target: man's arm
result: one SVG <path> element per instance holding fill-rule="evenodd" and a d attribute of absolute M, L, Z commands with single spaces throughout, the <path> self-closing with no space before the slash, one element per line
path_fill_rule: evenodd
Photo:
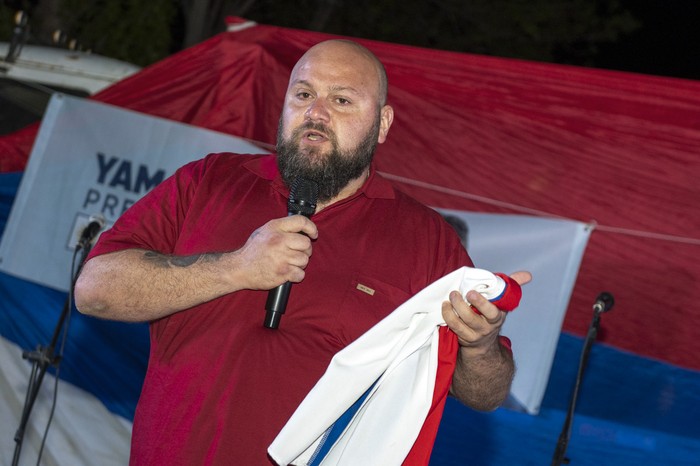
<path fill-rule="evenodd" d="M 450 293 L 450 301 L 443 303 L 442 313 L 448 327 L 457 335 L 460 346 L 452 382 L 451 393 L 463 403 L 475 409 L 485 411 L 494 410 L 504 402 L 509 392 L 514 373 L 514 363 L 510 351 L 499 342 L 499 333 L 507 315 L 476 291 L 470 291 L 466 297 L 472 305 L 479 310 L 480 314 L 475 313 L 457 291 Z M 529 272 L 518 272 L 510 276 L 522 285 L 532 280 Z"/>
<path fill-rule="evenodd" d="M 304 270 L 311 254 L 311 240 L 317 237 L 316 227 L 308 218 L 298 215 L 270 221 L 255 231 L 241 249 L 232 252 L 177 256 L 166 255 L 141 249 L 130 249 L 97 256 L 86 262 L 76 283 L 75 294 L 76 305 L 80 312 L 102 318 L 127 321 L 148 321 L 157 319 L 242 289 L 268 290 L 285 282 L 300 282 L 304 277 Z"/>

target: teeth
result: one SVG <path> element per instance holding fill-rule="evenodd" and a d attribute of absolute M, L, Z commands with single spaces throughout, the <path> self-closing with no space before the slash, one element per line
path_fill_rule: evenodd
<path fill-rule="evenodd" d="M 321 136 L 317 134 L 313 133 L 308 135 L 308 139 L 313 140 L 311 141 L 316 141 L 322 138 L 321 137 Z"/>

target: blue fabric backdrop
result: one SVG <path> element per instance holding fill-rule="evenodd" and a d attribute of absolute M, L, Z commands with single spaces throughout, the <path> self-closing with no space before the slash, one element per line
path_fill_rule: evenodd
<path fill-rule="evenodd" d="M 579 397 L 567 456 L 573 465 L 700 465 L 700 372 L 686 370 L 596 343 L 593 348 Z M 564 333 L 560 337 L 548 387 L 540 414 L 535 416 L 502 408 L 492 413 L 477 413 L 449 399 L 431 461 L 431 465 L 540 465 L 551 464 L 553 454 L 565 417 L 574 384 L 583 342 L 581 338 Z M 115 414 L 132 419 L 147 362 L 148 334 L 146 324 L 128 324 L 104 321 L 84 316 L 73 309 L 60 377 L 93 393 Z M 0 334 L 27 350 L 49 343 L 67 298 L 66 294 L 0 273 Z M 0 233 L 4 228 L 21 177 L 21 173 L 0 174 Z M 66 264 L 66 280 L 70 279 L 70 264 Z"/>

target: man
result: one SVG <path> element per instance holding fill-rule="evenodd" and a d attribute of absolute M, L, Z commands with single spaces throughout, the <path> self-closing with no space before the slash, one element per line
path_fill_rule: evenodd
<path fill-rule="evenodd" d="M 384 143 L 393 120 L 393 109 L 386 104 L 387 80 L 382 64 L 366 49 L 349 41 L 327 41 L 310 48 L 292 70 L 279 126 L 277 157 L 214 154 L 185 166 L 127 211 L 96 245 L 75 286 L 76 303 L 81 312 L 109 319 L 150 322 L 151 348 L 148 371 L 134 421 L 131 464 L 270 464 L 266 448 L 320 376 L 333 356 L 416 292 L 447 273 L 471 262 L 453 230 L 436 213 L 399 193 L 376 174 L 371 163 L 376 143 Z M 514 368 L 510 352 L 499 343 L 498 334 L 506 316 L 476 292 L 467 297 L 481 314 L 475 313 L 458 293 L 452 293 L 442 310 L 447 325 L 457 337 L 460 347 L 451 392 L 469 406 L 484 410 L 495 409 L 507 396 Z M 314 217 L 285 216 L 290 183 L 299 174 L 320 184 L 318 204 Z M 284 319 L 276 331 L 262 327 L 267 291 L 287 281 L 294 283 Z M 528 273 L 513 275 L 521 284 L 529 280 Z"/>

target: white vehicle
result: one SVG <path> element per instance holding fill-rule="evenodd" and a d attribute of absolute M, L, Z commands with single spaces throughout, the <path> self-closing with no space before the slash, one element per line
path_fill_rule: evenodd
<path fill-rule="evenodd" d="M 89 96 L 126 77 L 140 70 L 138 66 L 114 59 L 85 52 L 52 47 L 26 45 L 16 48 L 5 42 L 0 42 L 0 135 L 9 133 L 41 119 L 51 95 L 56 92 L 79 96 Z"/>

